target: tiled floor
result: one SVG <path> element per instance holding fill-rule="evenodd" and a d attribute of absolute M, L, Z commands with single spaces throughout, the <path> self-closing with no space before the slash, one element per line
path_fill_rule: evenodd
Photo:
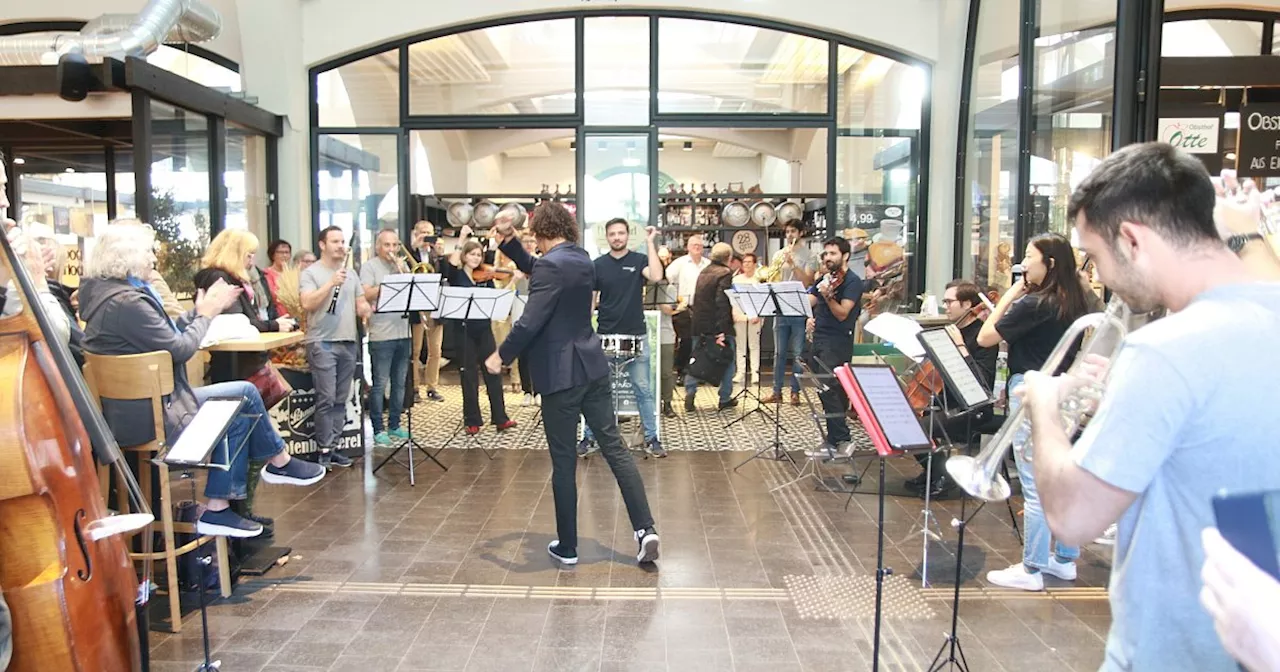
<path fill-rule="evenodd" d="M 258 495 L 257 512 L 276 517 L 277 541 L 294 548 L 290 561 L 258 580 L 242 582 L 233 597 L 209 607 L 212 646 L 227 671 L 292 670 L 592 670 L 869 670 L 872 651 L 871 589 L 876 565 L 876 495 L 856 495 L 846 512 L 844 497 L 814 491 L 811 481 L 768 492 L 793 474 L 786 464 L 759 460 L 733 472 L 742 452 L 682 452 L 640 464 L 663 541 L 657 568 L 637 568 L 630 527 L 609 469 L 599 457 L 579 462 L 581 565 L 561 571 L 543 550 L 555 531 L 546 451 L 504 449 L 492 461 L 479 451 L 448 450 L 441 456 L 449 471 L 423 465 L 415 488 L 394 465 L 374 476 L 368 459 L 310 489 L 263 486 Z M 959 632 L 970 670 L 1094 670 L 1100 662 L 1109 616 L 1103 587 L 1108 573 L 1107 548 L 1085 548 L 1075 588 L 1051 578 L 1052 591 L 1024 595 L 984 587 L 983 572 L 1015 562 L 1020 552 L 1004 506 L 988 506 L 968 526 Z M 886 614 L 880 657 L 882 669 L 925 670 L 950 626 L 954 530 L 929 549 L 930 589 L 920 590 L 921 538 L 913 535 L 922 501 L 889 496 L 886 501 Z M 202 657 L 198 614 L 191 614 L 181 635 L 152 633 L 152 670 L 189 672 Z M 912 475 L 915 462 L 890 462 L 890 480 Z M 933 510 L 945 524 L 959 511 L 959 501 L 947 501 Z"/>

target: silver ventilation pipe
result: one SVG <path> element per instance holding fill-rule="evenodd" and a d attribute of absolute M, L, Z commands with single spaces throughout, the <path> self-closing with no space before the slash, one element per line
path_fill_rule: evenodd
<path fill-rule="evenodd" d="M 218 11 L 200 0 L 151 0 L 137 15 L 104 15 L 89 23 L 79 33 L 46 33 L 0 37 L 0 66 L 54 64 L 62 54 L 78 52 L 88 61 L 96 62 L 106 58 L 145 57 L 166 42 L 203 42 L 214 38 L 221 32 L 222 20 Z"/>

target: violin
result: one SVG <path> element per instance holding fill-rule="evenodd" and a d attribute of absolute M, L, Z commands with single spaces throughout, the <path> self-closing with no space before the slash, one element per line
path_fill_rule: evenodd
<path fill-rule="evenodd" d="M 59 340 L 32 282 L 6 236 L 0 235 L 0 281 L 13 281 L 7 301 L 20 301 L 20 312 L 0 319 L 0 385 L 11 392 L 0 401 L 0 593 L 13 614 L 11 672 L 140 670 L 147 650 L 139 635 L 150 583 L 149 563 L 143 563 L 143 577 L 136 575 L 125 537 L 155 520 L 63 341 Z M 130 498 L 131 515 L 110 515 L 103 500 L 96 462 L 114 468 L 116 489 Z M 138 541 L 143 553 L 150 553 L 151 535 L 143 533 Z"/>
<path fill-rule="evenodd" d="M 472 270 L 471 275 L 472 281 L 478 284 L 499 278 L 509 280 L 513 275 L 514 271 L 510 269 L 500 268 L 496 267 L 491 264 L 484 263 Z"/>

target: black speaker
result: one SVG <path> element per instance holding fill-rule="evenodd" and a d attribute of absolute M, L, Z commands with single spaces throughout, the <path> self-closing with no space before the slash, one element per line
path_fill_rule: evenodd
<path fill-rule="evenodd" d="M 75 102 L 83 101 L 87 96 L 93 78 L 90 65 L 85 58 L 81 50 L 76 49 L 62 55 L 59 59 L 56 70 L 56 74 L 59 84 L 59 96 L 65 100 Z"/>

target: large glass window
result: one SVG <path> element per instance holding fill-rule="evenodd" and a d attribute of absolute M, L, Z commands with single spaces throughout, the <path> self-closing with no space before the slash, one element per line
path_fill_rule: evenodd
<path fill-rule="evenodd" d="M 574 186 L 575 164 L 573 140 L 574 132 L 570 129 L 479 129 L 475 130 L 444 130 L 412 131 L 410 135 L 411 193 L 419 195 L 466 194 L 498 196 L 537 195 L 545 191 L 550 195 L 567 195 Z"/>
<path fill-rule="evenodd" d="M 1200 57 L 1260 55 L 1263 26 L 1262 22 L 1219 19 L 1197 19 L 1195 20 L 1171 21 L 1163 23 L 1161 49 L 1163 57 Z"/>
<path fill-rule="evenodd" d="M 243 91 L 242 80 L 239 72 L 220 64 L 182 49 L 161 44 L 156 50 L 146 57 L 147 62 L 211 88 L 222 89 L 234 92 Z"/>
<path fill-rule="evenodd" d="M 156 231 L 161 247 L 158 262 L 159 270 L 177 295 L 189 295 L 194 291 L 193 276 L 199 268 L 199 259 L 210 239 L 209 124 L 206 116 L 161 102 L 151 100 L 152 130 L 150 223 Z"/>
<path fill-rule="evenodd" d="M 319 74 L 316 81 L 316 90 L 319 125 L 323 127 L 394 127 L 400 124 L 399 91 L 399 69 L 398 50 L 392 49 Z"/>
<path fill-rule="evenodd" d="M 266 159 L 267 138 L 230 122 L 227 125 L 225 158 L 226 168 L 223 177 L 226 194 L 226 228 L 248 229 L 258 237 L 265 251 L 268 234 L 267 226 L 269 197 L 267 192 Z"/>
<path fill-rule="evenodd" d="M 879 128 L 920 129 L 921 111 L 927 85 L 924 69 L 851 47 L 841 45 L 838 49 L 837 74 L 837 98 L 836 115 L 837 125 L 842 128 Z"/>
<path fill-rule="evenodd" d="M 659 20 L 659 111 L 663 113 L 826 113 L 828 109 L 829 51 L 826 41 L 795 34 L 727 22 L 670 18 Z"/>
<path fill-rule="evenodd" d="M 349 241 L 355 231 L 360 234 L 354 239 L 359 246 L 358 261 L 362 263 L 372 254 L 372 238 L 381 227 L 399 228 L 401 224 L 398 179 L 398 136 L 393 134 L 363 134 L 359 135 L 321 135 L 319 139 L 319 169 L 316 177 L 320 202 L 320 229 L 333 225 L 340 227 Z"/>
<path fill-rule="evenodd" d="M 413 115 L 496 115 L 573 114 L 575 110 L 575 27 L 572 19 L 510 24 L 450 35 L 412 44 L 409 48 L 409 112 Z"/>
<path fill-rule="evenodd" d="M 593 17 L 584 19 L 584 122 L 588 125 L 647 125 L 649 121 L 650 86 L 649 59 L 649 19 L 645 17 Z"/>
<path fill-rule="evenodd" d="M 584 142 L 585 183 L 582 190 L 582 206 L 579 210 L 579 221 L 584 233 L 583 245 L 593 256 L 607 252 L 609 248 L 605 236 L 605 223 L 618 216 L 632 222 L 631 241 L 632 249 L 640 249 L 644 243 L 643 228 L 650 223 L 650 179 L 648 167 L 648 135 L 629 135 L 587 135 Z"/>

